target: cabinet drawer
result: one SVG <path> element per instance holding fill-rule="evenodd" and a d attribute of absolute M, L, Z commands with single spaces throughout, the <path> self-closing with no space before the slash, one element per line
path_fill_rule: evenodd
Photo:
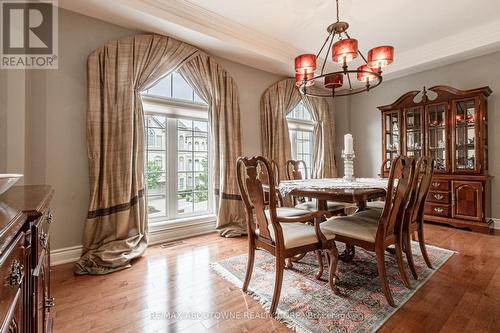
<path fill-rule="evenodd" d="M 449 191 L 450 189 L 450 182 L 448 181 L 441 180 L 437 179 L 433 179 L 431 183 L 430 190 Z"/>
<path fill-rule="evenodd" d="M 438 203 L 449 204 L 450 202 L 450 193 L 448 192 L 442 192 L 430 191 L 427 197 L 427 202 L 433 202 Z"/>
<path fill-rule="evenodd" d="M 426 203 L 425 208 L 425 214 L 428 215 L 440 216 L 445 217 L 449 217 L 450 215 L 450 206 L 448 205 L 443 205 L 430 203 Z"/>
<path fill-rule="evenodd" d="M 11 324 L 12 318 L 20 298 L 22 300 L 22 286 L 26 271 L 24 266 L 25 260 L 25 253 L 23 245 L 24 243 L 24 233 L 20 233 L 15 239 L 11 246 L 7 250 L 0 258 L 0 278 L 2 282 L 0 285 L 0 316 L 4 321 L 2 324 L 2 328 L 7 328 Z"/>

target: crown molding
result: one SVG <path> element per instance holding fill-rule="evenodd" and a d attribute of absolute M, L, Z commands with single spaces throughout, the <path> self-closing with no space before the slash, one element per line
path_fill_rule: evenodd
<path fill-rule="evenodd" d="M 58 0 L 61 7 L 109 22 L 140 30 L 170 35 L 187 43 L 191 43 L 213 55 L 224 58 L 259 69 L 285 76 L 293 75 L 293 60 L 295 56 L 305 52 L 283 41 L 273 38 L 225 17 L 185 0 L 88 0 L 84 3 L 80 0 Z M 486 24 L 470 27 L 466 34 L 460 33 L 438 40 L 431 40 L 427 43 L 399 53 L 396 45 L 396 60 L 384 73 L 384 80 L 390 80 L 500 50 L 500 19 Z M 334 65 L 327 65 L 327 70 L 333 69 Z M 319 44 L 324 36 L 317 36 Z"/>

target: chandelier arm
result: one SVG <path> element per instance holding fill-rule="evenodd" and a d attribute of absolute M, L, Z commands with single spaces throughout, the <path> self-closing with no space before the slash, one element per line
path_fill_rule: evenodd
<path fill-rule="evenodd" d="M 325 66 L 326 66 L 326 61 L 327 63 L 328 58 L 333 42 L 335 38 L 335 33 L 334 33 L 330 41 L 325 58 L 323 62 L 323 64 L 321 70 L 321 75 L 323 75 Z"/>
<path fill-rule="evenodd" d="M 349 89 L 352 90 L 352 85 L 350 77 L 350 73 L 348 72 L 347 71 L 347 76 L 349 85 Z"/>
<path fill-rule="evenodd" d="M 368 64 L 367 60 L 360 50 L 358 50 L 359 55 L 360 55 L 366 64 Z"/>
<path fill-rule="evenodd" d="M 329 33 L 323 44 L 321 48 L 317 54 L 316 56 L 318 59 L 321 54 L 325 46 L 329 40 L 332 35 L 332 33 Z"/>

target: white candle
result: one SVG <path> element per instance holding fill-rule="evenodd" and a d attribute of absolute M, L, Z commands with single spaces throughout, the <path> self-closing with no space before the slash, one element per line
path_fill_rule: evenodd
<path fill-rule="evenodd" d="M 346 134 L 344 137 L 344 153 L 347 154 L 352 154 L 354 153 L 353 144 L 353 139 L 352 134 Z"/>

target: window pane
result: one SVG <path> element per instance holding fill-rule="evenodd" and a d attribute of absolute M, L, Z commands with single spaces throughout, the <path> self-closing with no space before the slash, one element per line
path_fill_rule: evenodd
<path fill-rule="evenodd" d="M 165 182 L 166 178 L 164 172 L 155 172 L 151 173 L 147 173 L 147 204 L 149 217 L 159 217 L 166 216 L 166 197 Z"/>
<path fill-rule="evenodd" d="M 181 151 L 191 151 L 192 149 L 193 139 L 192 135 L 193 135 L 192 131 L 190 131 L 178 130 L 177 140 L 178 144 L 178 150 Z"/>
<path fill-rule="evenodd" d="M 198 94 L 197 95 L 195 91 L 194 93 L 194 102 L 197 103 L 203 104 L 207 104 Z"/>
<path fill-rule="evenodd" d="M 171 77 L 172 75 L 170 74 L 160 80 L 157 84 L 146 91 L 147 94 L 169 98 L 171 98 Z"/>
<path fill-rule="evenodd" d="M 193 99 L 193 89 L 182 77 L 179 73 L 175 72 L 171 75 L 173 75 L 173 98 L 176 99 L 192 101 Z"/>
<path fill-rule="evenodd" d="M 312 120 L 312 116 L 310 112 L 305 105 L 303 101 L 302 101 L 297 104 L 297 106 L 288 113 L 287 118 L 288 119 L 294 119 L 311 121 Z"/>
<path fill-rule="evenodd" d="M 177 210 L 179 214 L 192 213 L 193 211 L 193 195 L 191 191 L 184 191 L 178 193 L 178 206 Z"/>

